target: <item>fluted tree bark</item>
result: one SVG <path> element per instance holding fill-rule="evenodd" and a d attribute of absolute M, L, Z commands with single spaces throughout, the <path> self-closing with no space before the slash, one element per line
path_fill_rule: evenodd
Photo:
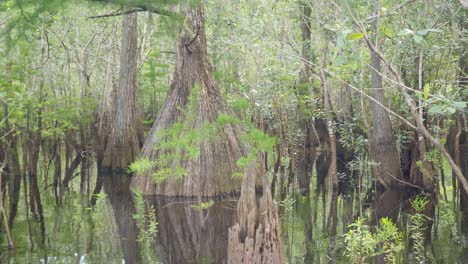
<path fill-rule="evenodd" d="M 228 122 L 218 127 L 218 117 L 232 114 L 213 77 L 213 71 L 208 59 L 205 31 L 203 1 L 196 7 L 181 6 L 181 12 L 186 18 L 180 28 L 180 34 L 176 48 L 177 59 L 172 84 L 164 107 L 156 120 L 144 145 L 141 156 L 156 163 L 146 172 L 137 174 L 132 181 L 132 185 L 147 195 L 181 196 L 190 197 L 210 197 L 240 192 L 236 223 L 229 231 L 228 252 L 227 263 L 283 263 L 278 219 L 263 163 L 264 159 L 258 154 L 251 155 L 251 146 L 240 138 L 245 134 L 242 127 L 234 122 Z M 190 131 L 203 132 L 206 125 L 215 123 L 214 135 L 208 134 L 197 140 L 189 140 L 188 144 L 194 145 L 197 155 L 190 157 L 184 147 L 175 151 L 163 144 L 168 137 L 167 131 L 177 132 L 175 139 L 179 141 L 193 135 L 183 130 L 169 130 L 176 125 Z M 238 160 L 249 155 L 252 159 L 242 168 L 236 165 Z M 167 170 L 164 181 L 154 182 L 154 174 Z M 173 157 L 164 166 L 158 163 L 165 156 Z M 177 172 L 181 168 L 187 173 L 178 178 Z M 235 173 L 240 173 L 243 177 L 236 177 Z"/>
<path fill-rule="evenodd" d="M 137 72 L 138 44 L 138 33 L 137 13 L 124 15 L 122 23 L 122 34 L 120 64 L 119 81 L 118 85 L 115 87 L 112 116 L 111 121 L 111 130 L 104 154 L 104 159 L 103 164 L 106 170 L 111 171 L 122 171 L 139 156 L 140 149 L 142 145 L 143 137 L 143 132 L 141 116 L 137 107 L 137 85 L 136 78 Z"/>
<path fill-rule="evenodd" d="M 204 134 L 206 125 L 215 123 L 220 114 L 233 115 L 214 80 L 212 67 L 208 59 L 204 20 L 204 12 L 202 4 L 195 8 L 181 5 L 181 13 L 186 17 L 180 26 L 180 34 L 176 46 L 176 65 L 170 90 L 164 106 L 154 124 L 142 149 L 141 158 L 155 162 L 175 154 L 178 158 L 171 158 L 165 165 L 157 164 L 144 173 L 138 173 L 132 182 L 133 186 L 139 189 L 146 195 L 155 195 L 197 197 L 209 197 L 224 194 L 236 193 L 240 191 L 241 178 L 233 176 L 240 171 L 236 164 L 239 159 L 250 154 L 250 146 L 239 139 L 244 133 L 240 125 L 230 123 L 216 128 L 214 132 Z M 175 123 L 188 129 L 178 131 L 174 139 L 187 139 L 192 132 L 202 134 L 200 139 L 189 140 L 188 144 L 196 150 L 197 155 L 191 158 L 184 146 L 177 150 L 165 148 L 161 146 L 168 138 L 164 134 L 172 128 Z M 155 183 L 154 174 L 166 170 L 165 180 Z M 258 169 L 256 182 L 260 187 L 262 171 Z M 182 177 L 176 175 L 180 169 L 186 172 Z"/>

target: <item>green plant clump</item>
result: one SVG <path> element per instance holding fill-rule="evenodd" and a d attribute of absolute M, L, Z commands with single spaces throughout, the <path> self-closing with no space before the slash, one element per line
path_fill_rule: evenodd
<path fill-rule="evenodd" d="M 345 255 L 350 259 L 351 263 L 367 263 L 372 258 L 377 256 L 384 255 L 386 263 L 400 263 L 400 252 L 404 249 L 402 240 L 403 235 L 389 218 L 382 218 L 380 221 L 380 225 L 374 233 L 369 225 L 364 224 L 364 219 L 358 218 L 355 222 L 349 225 L 349 231 L 344 235 L 345 243 Z"/>

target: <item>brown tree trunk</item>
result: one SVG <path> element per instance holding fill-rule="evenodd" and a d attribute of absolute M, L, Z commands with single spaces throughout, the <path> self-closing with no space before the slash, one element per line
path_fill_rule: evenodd
<path fill-rule="evenodd" d="M 331 244 L 331 248 L 335 247 L 334 246 L 334 239 L 336 235 L 337 229 L 337 214 L 338 191 L 337 158 L 337 146 L 333 123 L 334 118 L 333 113 L 331 98 L 331 84 L 324 71 L 326 57 L 328 52 L 328 48 L 326 45 L 323 50 L 324 55 L 323 59 L 321 63 L 320 75 L 322 83 L 323 91 L 323 98 L 327 121 L 326 120 L 327 126 L 329 143 L 330 157 L 330 165 L 327 174 L 329 176 L 330 190 L 331 191 L 329 216 L 327 226 L 330 235 L 332 236 L 333 240 Z"/>
<path fill-rule="evenodd" d="M 463 175 L 468 181 L 468 131 L 467 116 L 463 113 L 459 113 L 457 116 L 457 122 L 456 122 L 460 132 L 458 139 L 459 147 L 459 156 L 458 165 L 461 169 Z M 460 91 L 465 91 L 468 86 L 468 53 L 465 49 L 459 60 L 459 83 Z M 461 220 L 461 231 L 468 235 L 468 194 L 464 192 L 460 183 L 460 198 Z M 468 28 L 467 15 L 460 17 L 460 32 L 465 32 Z M 466 101 L 468 100 L 467 96 L 460 101 Z M 468 42 L 464 41 L 465 45 Z"/>
<path fill-rule="evenodd" d="M 299 128 L 302 132 L 303 140 L 299 141 L 297 160 L 297 175 L 300 191 L 303 195 L 310 196 L 310 184 L 313 167 L 317 154 L 316 148 L 318 147 L 319 143 L 313 123 L 313 118 L 307 113 L 311 111 L 312 107 L 310 100 L 311 93 L 309 87 L 310 83 L 311 65 L 312 58 L 311 53 L 311 8 L 310 3 L 302 2 L 300 4 L 301 27 L 302 39 L 302 52 L 300 78 L 300 82 L 297 88 L 299 123 Z"/>
<path fill-rule="evenodd" d="M 164 106 L 154 124 L 142 149 L 141 158 L 157 161 L 165 156 L 177 154 L 177 150 L 168 148 L 158 147 L 166 140 L 161 136 L 176 123 L 188 126 L 190 131 L 201 132 L 203 127 L 207 124 L 215 122 L 219 114 L 232 114 L 221 94 L 213 77 L 212 68 L 208 60 L 205 32 L 203 7 L 183 11 L 186 17 L 185 24 L 181 29 L 181 33 L 176 45 L 177 55 L 176 66 L 170 90 Z M 237 160 L 248 155 L 250 151 L 249 145 L 239 140 L 243 132 L 240 126 L 230 123 L 220 128 L 216 128 L 216 135 L 204 135 L 201 140 L 190 142 L 197 151 L 196 157 L 187 156 L 186 149 L 179 150 L 180 157 L 169 160 L 166 164 L 153 167 L 145 173 L 137 174 L 132 181 L 132 185 L 138 188 L 146 195 L 151 195 L 207 197 L 227 193 L 239 192 L 241 179 L 233 176 L 239 169 L 236 164 Z M 154 171 L 163 169 L 167 170 L 166 180 L 158 183 L 154 183 L 153 176 Z M 175 172 L 178 168 L 183 168 L 187 173 L 182 177 L 176 177 Z M 186 131 L 180 131 L 176 138 L 184 138 L 189 136 Z M 196 100 L 193 106 L 188 106 L 189 98 Z M 192 94 L 195 85 L 199 90 L 198 94 Z M 261 185 L 261 176 L 257 180 L 257 185 Z M 262 175 L 262 171 L 259 167 L 257 175 Z M 185 111 L 190 107 L 195 109 Z"/>
<path fill-rule="evenodd" d="M 271 195 L 271 191 L 266 177 L 263 177 L 263 193 L 257 192 L 255 186 L 255 179 L 258 178 L 257 170 L 258 166 L 257 161 L 252 161 L 245 169 L 242 182 L 241 195 L 239 199 L 237 215 L 237 223 L 229 229 L 228 250 L 228 257 L 227 259 L 229 264 L 246 263 L 285 263 L 282 253 L 282 246 L 278 218 L 277 212 Z"/>
<path fill-rule="evenodd" d="M 390 118 L 388 112 L 380 105 L 385 105 L 385 97 L 381 74 L 381 61 L 377 54 L 371 49 L 371 78 L 372 86 L 371 95 L 374 100 L 370 102 L 372 110 L 373 129 L 371 135 L 371 152 L 371 160 L 377 163 L 373 168 L 373 175 L 376 182 L 377 190 L 374 205 L 374 222 L 383 217 L 389 217 L 395 219 L 398 211 L 398 204 L 400 203 L 401 197 L 399 190 L 401 183 L 397 181 L 402 179 L 402 175 L 399 156 L 393 136 Z M 373 39 L 373 44 L 378 46 L 377 33 L 380 14 L 380 0 L 374 0 L 374 6 L 375 17 L 372 25 Z"/>
<path fill-rule="evenodd" d="M 4 114 L 5 116 L 4 125 L 6 133 L 4 140 L 5 144 L 3 144 L 4 148 L 3 150 L 6 157 L 7 157 L 6 162 L 6 170 L 9 174 L 7 180 L 3 182 L 8 185 L 8 190 L 10 202 L 10 212 L 8 221 L 11 229 L 13 226 L 14 219 L 16 215 L 19 202 L 19 198 L 21 183 L 21 167 L 19 159 L 18 138 L 14 134 L 8 118 L 9 114 L 8 105 L 5 103 L 3 103 Z M 0 162 L 4 161 L 2 159 Z"/>
<path fill-rule="evenodd" d="M 137 13 L 124 15 L 122 23 L 122 34 L 120 64 L 119 83 L 115 94 L 116 98 L 113 105 L 113 110 L 112 127 L 105 151 L 103 164 L 106 169 L 112 171 L 121 171 L 126 169 L 128 165 L 138 157 L 142 145 L 143 135 L 143 130 L 141 116 L 137 107 L 137 85 L 136 81 L 137 69 L 138 47 L 138 36 Z"/>
<path fill-rule="evenodd" d="M 54 194 L 57 206 L 60 202 L 59 196 L 60 192 L 60 186 L 62 175 L 62 159 L 61 154 L 62 156 L 62 150 L 61 152 L 62 146 L 60 140 L 59 140 L 55 143 L 54 150 L 54 171 L 53 186 Z"/>

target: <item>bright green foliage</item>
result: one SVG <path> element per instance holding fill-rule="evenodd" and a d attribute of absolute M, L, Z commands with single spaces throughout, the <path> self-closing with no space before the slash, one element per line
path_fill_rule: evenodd
<path fill-rule="evenodd" d="M 431 220 L 430 218 L 422 213 L 426 206 L 429 201 L 427 197 L 420 195 L 411 200 L 411 206 L 416 212 L 415 214 L 411 215 L 410 220 L 408 227 L 408 233 L 414 244 L 414 252 L 415 258 L 418 263 L 424 263 L 426 260 L 425 239 L 425 230 L 427 226 L 427 222 Z"/>
<path fill-rule="evenodd" d="M 258 154 L 261 152 L 272 152 L 273 148 L 277 143 L 276 138 L 270 136 L 255 128 L 251 128 L 246 134 L 241 137 L 242 140 L 247 143 L 251 146 L 251 151 L 247 157 L 242 157 L 237 161 L 237 165 L 241 168 L 245 167 L 249 163 L 257 158 Z"/>
<path fill-rule="evenodd" d="M 220 113 L 215 121 L 211 122 L 205 122 L 200 127 L 195 127 L 197 109 L 200 98 L 200 87 L 197 83 L 192 89 L 188 102 L 185 108 L 180 110 L 185 120 L 173 124 L 169 128 L 161 130 L 156 134 L 159 140 L 154 147 L 159 153 L 156 160 L 152 161 L 146 160 L 140 160 L 130 165 L 129 170 L 133 172 L 143 173 L 151 168 L 155 169 L 153 176 L 153 180 L 158 183 L 171 179 L 176 180 L 181 179 L 189 173 L 186 169 L 179 166 L 177 161 L 186 161 L 198 159 L 200 146 L 204 142 L 211 140 L 216 140 L 218 136 L 224 134 L 221 132 L 227 125 L 239 125 L 244 127 L 247 131 L 240 139 L 251 146 L 251 150 L 248 156 L 240 158 L 237 162 L 238 167 L 241 169 L 249 162 L 256 159 L 260 152 L 271 152 L 278 141 L 273 137 L 271 137 L 247 123 L 234 116 L 224 113 Z M 243 175 L 240 173 L 232 176 Z"/>
<path fill-rule="evenodd" d="M 400 252 L 404 249 L 402 241 L 403 235 L 389 218 L 382 218 L 380 221 L 380 225 L 375 232 L 372 232 L 370 226 L 365 224 L 363 219 L 359 218 L 349 226 L 349 231 L 344 235 L 346 255 L 350 258 L 351 263 L 368 263 L 372 258 L 380 255 L 384 255 L 387 263 L 400 263 Z"/>

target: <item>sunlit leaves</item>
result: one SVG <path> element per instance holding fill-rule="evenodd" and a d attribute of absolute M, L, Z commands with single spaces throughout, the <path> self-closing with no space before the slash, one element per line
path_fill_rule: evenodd
<path fill-rule="evenodd" d="M 360 32 L 354 32 L 356 33 L 352 33 L 348 35 L 347 35 L 346 39 L 351 40 L 357 40 L 362 39 L 365 35 L 364 33 Z"/>

